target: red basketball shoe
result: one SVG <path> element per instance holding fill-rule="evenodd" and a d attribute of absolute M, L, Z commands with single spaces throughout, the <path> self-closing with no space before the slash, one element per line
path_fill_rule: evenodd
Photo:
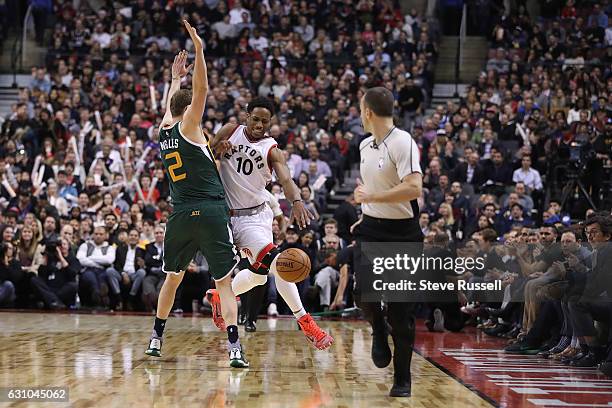
<path fill-rule="evenodd" d="M 319 327 L 310 314 L 307 314 L 298 319 L 298 324 L 304 334 L 309 342 L 316 348 L 320 350 L 324 350 L 328 348 L 332 345 L 334 340 L 333 337 L 328 334 Z"/>
<path fill-rule="evenodd" d="M 226 331 L 226 327 L 221 311 L 221 303 L 219 294 L 216 289 L 209 289 L 206 293 L 206 298 L 210 304 L 212 308 L 212 318 L 215 325 L 218 328 L 222 331 Z"/>

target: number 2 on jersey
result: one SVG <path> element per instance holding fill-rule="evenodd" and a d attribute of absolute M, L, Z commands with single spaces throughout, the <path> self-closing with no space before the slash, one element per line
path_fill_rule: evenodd
<path fill-rule="evenodd" d="M 249 159 L 244 159 L 240 157 L 237 158 L 238 164 L 237 172 L 239 173 L 241 172 L 246 175 L 250 175 L 252 173 L 253 169 L 253 162 Z"/>
<path fill-rule="evenodd" d="M 175 170 L 181 168 L 183 164 L 179 152 L 175 151 L 165 155 L 165 160 L 173 159 L 177 162 L 168 167 L 168 171 L 173 182 L 176 182 L 184 179 L 187 177 L 186 173 L 178 174 L 175 173 Z"/>

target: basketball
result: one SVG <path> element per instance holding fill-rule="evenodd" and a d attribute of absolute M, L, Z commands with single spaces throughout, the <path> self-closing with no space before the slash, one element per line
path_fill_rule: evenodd
<path fill-rule="evenodd" d="M 289 248 L 282 252 L 276 261 L 276 270 L 281 278 L 286 281 L 296 283 L 302 281 L 308 277 L 311 269 L 311 264 L 310 259 L 304 251 L 296 248 Z"/>

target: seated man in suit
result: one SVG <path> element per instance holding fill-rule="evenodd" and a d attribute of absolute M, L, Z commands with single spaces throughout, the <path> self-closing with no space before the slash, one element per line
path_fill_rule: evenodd
<path fill-rule="evenodd" d="M 612 329 L 608 329 L 607 342 L 600 339 L 594 321 L 598 321 L 604 327 L 612 328 L 612 280 L 610 276 L 610 265 L 612 261 L 612 215 L 601 213 L 586 219 L 585 233 L 589 243 L 594 250 L 591 257 L 592 267 L 587 274 L 583 292 L 578 301 L 569 303 L 570 318 L 573 324 L 574 334 L 579 338 L 581 350 L 569 364 L 575 367 L 595 367 L 601 362 L 600 371 L 609 376 L 612 375 L 612 351 L 606 349 L 612 340 Z"/>
<path fill-rule="evenodd" d="M 127 244 L 120 244 L 116 250 L 116 256 L 114 264 L 110 268 L 113 275 L 120 274 L 122 285 L 129 288 L 129 306 L 134 307 L 135 299 L 139 292 L 146 274 L 145 267 L 145 252 L 142 248 L 138 247 L 140 236 L 139 232 L 135 229 L 131 229 L 128 234 Z M 119 282 L 111 281 L 112 284 L 118 285 Z M 121 288 L 118 287 L 113 289 L 119 290 Z"/>
<path fill-rule="evenodd" d="M 456 166 L 451 175 L 452 182 L 467 183 L 473 185 L 474 191 L 478 191 L 482 184 L 486 181 L 484 175 L 484 170 L 482 166 L 479 162 L 479 156 L 477 152 L 473 152 L 467 156 L 467 161 L 459 164 Z"/>
<path fill-rule="evenodd" d="M 165 274 L 162 269 L 163 262 L 164 240 L 164 229 L 161 225 L 154 228 L 154 241 L 146 245 L 144 258 L 146 275 L 143 281 L 143 302 L 147 311 L 151 311 L 156 308 L 160 290 L 165 280 Z"/>
<path fill-rule="evenodd" d="M 485 191 L 498 196 L 498 197 L 504 194 L 506 187 L 512 183 L 512 167 L 505 162 L 503 154 L 498 147 L 493 147 L 491 150 L 491 159 L 485 163 L 485 182 L 487 185 Z"/>

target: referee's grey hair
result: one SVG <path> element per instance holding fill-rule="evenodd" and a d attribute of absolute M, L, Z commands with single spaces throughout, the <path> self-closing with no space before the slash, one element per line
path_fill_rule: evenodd
<path fill-rule="evenodd" d="M 393 117 L 394 97 L 391 91 L 384 87 L 375 87 L 367 90 L 364 96 L 364 104 L 375 113 L 378 117 Z"/>

